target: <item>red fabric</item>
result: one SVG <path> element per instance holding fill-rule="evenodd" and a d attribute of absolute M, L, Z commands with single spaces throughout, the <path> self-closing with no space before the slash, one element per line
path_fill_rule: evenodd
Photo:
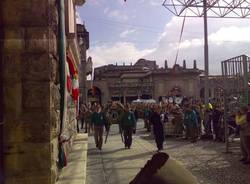
<path fill-rule="evenodd" d="M 73 63 L 73 61 L 69 55 L 67 55 L 67 61 L 69 65 L 69 69 L 71 77 L 72 76 L 74 76 L 78 73 L 76 68 L 75 67 Z"/>
<path fill-rule="evenodd" d="M 73 87 L 72 92 L 72 96 L 75 102 L 76 101 L 78 100 L 79 92 L 79 88 L 75 88 L 75 90 Z"/>
<path fill-rule="evenodd" d="M 72 92 L 71 95 L 74 101 L 76 102 L 78 101 L 79 93 L 80 93 L 79 90 L 78 77 L 78 73 L 77 69 L 74 64 L 74 61 L 72 57 L 70 52 L 68 52 L 67 55 L 67 60 L 69 68 L 69 71 L 71 78 L 68 79 L 68 77 L 67 77 L 67 81 L 71 81 L 68 83 L 66 83 L 70 85 L 66 87 L 69 87 L 70 91 L 71 91 L 72 88 Z"/>

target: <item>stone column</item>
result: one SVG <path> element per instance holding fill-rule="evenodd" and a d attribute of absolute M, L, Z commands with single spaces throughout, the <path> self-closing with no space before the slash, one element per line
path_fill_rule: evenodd
<path fill-rule="evenodd" d="M 84 61 L 81 61 L 80 74 L 81 81 L 80 84 L 80 90 L 82 97 L 82 103 L 86 103 L 87 101 L 87 92 L 86 83 L 87 79 L 86 74 L 86 60 L 82 60 Z"/>
<path fill-rule="evenodd" d="M 38 184 L 50 184 L 55 182 L 56 178 L 57 140 L 58 115 L 58 90 L 56 77 L 58 64 L 57 57 L 57 41 L 56 37 L 57 31 L 57 15 L 56 0 L 20 0 L 16 1 L 6 0 L 1 0 L 0 18 L 4 21 L 0 21 L 0 30 L 4 33 L 3 48 L 0 55 L 3 66 L 3 82 L 4 90 L 3 94 L 4 102 L 4 156 L 5 184 L 12 184 L 16 183 L 21 184 L 33 183 Z"/>

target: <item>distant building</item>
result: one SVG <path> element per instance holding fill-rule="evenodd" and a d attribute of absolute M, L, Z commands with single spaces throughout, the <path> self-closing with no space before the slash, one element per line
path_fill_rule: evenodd
<path fill-rule="evenodd" d="M 200 82 L 199 76 L 203 71 L 196 67 L 196 62 L 195 60 L 193 68 L 186 68 L 186 60 L 183 61 L 183 66 L 176 64 L 173 68 L 169 68 L 166 60 L 165 63 L 165 67 L 160 69 L 156 62 L 144 59 L 139 59 L 134 65 L 130 64 L 131 65 L 115 65 L 111 64 L 95 68 L 94 73 L 93 85 L 89 84 L 88 97 L 88 101 L 99 101 L 103 104 L 107 103 L 108 100 L 118 100 L 124 103 L 129 102 L 138 98 L 147 99 L 154 98 L 152 99 L 160 100 L 164 97 L 169 96 L 192 96 L 196 98 L 200 98 Z"/>
<path fill-rule="evenodd" d="M 87 58 L 87 54 L 86 53 L 89 48 L 89 33 L 85 27 L 85 25 L 83 24 L 77 24 L 77 38 L 79 46 L 80 54 L 80 62 L 81 60 L 79 67 L 79 81 L 80 99 L 80 103 L 84 103 L 86 102 L 87 92 L 86 85 L 87 75 L 91 74 L 92 72 L 92 61 L 91 57 Z"/>

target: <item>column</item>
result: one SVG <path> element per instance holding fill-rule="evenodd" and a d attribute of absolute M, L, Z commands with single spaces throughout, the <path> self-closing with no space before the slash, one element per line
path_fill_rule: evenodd
<path fill-rule="evenodd" d="M 28 0 L 8 1 L 1 1 L 0 18 L 0 31 L 4 33 L 1 54 L 0 54 L 3 67 L 3 79 L 4 119 L 4 125 L 3 129 L 4 135 L 4 158 L 5 184 L 10 184 L 14 183 L 23 184 L 31 183 L 42 184 L 50 184 L 55 182 L 57 173 L 56 165 L 57 153 L 57 131 L 59 119 L 58 106 L 59 102 L 58 79 L 57 67 L 58 63 L 57 58 L 57 40 L 56 36 L 57 26 L 57 13 L 56 0 Z"/>

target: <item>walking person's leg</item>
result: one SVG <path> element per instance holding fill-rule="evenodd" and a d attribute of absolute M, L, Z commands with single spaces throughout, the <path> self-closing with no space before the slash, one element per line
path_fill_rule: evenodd
<path fill-rule="evenodd" d="M 88 124 L 85 120 L 85 133 L 89 132 L 88 131 Z"/>
<path fill-rule="evenodd" d="M 128 130 L 128 143 L 127 141 L 128 144 L 127 145 L 129 149 L 130 149 L 130 148 L 132 144 L 132 139 L 133 127 L 129 127 Z"/>
<path fill-rule="evenodd" d="M 158 151 L 161 150 L 162 150 L 163 146 L 163 141 L 159 138 L 161 137 L 156 136 L 155 139 L 156 144 Z"/>
<path fill-rule="evenodd" d="M 81 129 L 85 128 L 84 127 L 84 118 L 81 118 Z"/>
<path fill-rule="evenodd" d="M 77 125 L 76 129 L 77 127 L 77 132 L 78 134 L 80 130 L 79 129 L 79 120 L 76 121 L 76 127 Z"/>
<path fill-rule="evenodd" d="M 240 144 L 242 157 L 241 161 L 246 161 L 247 159 L 247 152 L 245 148 L 245 142 L 243 134 L 242 134 L 240 130 Z"/>
<path fill-rule="evenodd" d="M 98 147 L 98 127 L 96 126 L 94 126 L 94 136 L 96 147 Z"/>
<path fill-rule="evenodd" d="M 124 127 L 124 133 L 123 131 L 124 139 L 124 143 L 126 149 L 128 146 L 128 128 L 126 127 Z"/>
<path fill-rule="evenodd" d="M 98 147 L 101 151 L 103 143 L 103 127 L 101 127 L 103 126 L 99 127 L 99 132 L 98 137 L 99 135 L 99 143 Z"/>
<path fill-rule="evenodd" d="M 250 136 L 245 136 L 244 141 L 245 139 L 245 143 L 247 155 L 247 164 L 250 164 Z"/>

